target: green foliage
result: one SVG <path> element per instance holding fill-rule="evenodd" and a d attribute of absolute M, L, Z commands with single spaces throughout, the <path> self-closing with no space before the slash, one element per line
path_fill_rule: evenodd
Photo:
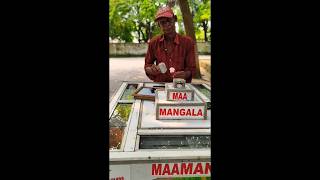
<path fill-rule="evenodd" d="M 127 122 L 128 121 L 131 110 L 132 104 L 118 104 L 115 109 L 113 114 L 112 117 L 116 117 L 120 119 L 125 122 Z"/>
<path fill-rule="evenodd" d="M 142 41 L 147 42 L 148 39 L 160 33 L 160 29 L 154 21 L 154 19 L 156 12 L 160 6 L 165 6 L 167 0 L 109 0 L 109 36 L 111 39 L 115 39 L 119 40 L 123 42 L 132 42 L 134 38 L 139 39 Z M 197 39 L 202 40 L 204 39 L 204 23 L 209 23 L 211 17 L 210 10 L 210 0 L 188 0 L 190 8 L 193 13 L 193 17 Z M 184 28 L 183 21 L 180 9 L 177 4 L 173 9 L 178 18 L 178 33 L 185 34 L 185 30 Z M 209 28 L 207 31 L 207 36 L 208 34 Z"/>
<path fill-rule="evenodd" d="M 211 1 L 209 0 L 188 0 L 193 16 L 193 19 L 195 27 L 196 35 L 197 39 L 205 40 L 205 32 L 207 36 L 208 36 L 210 29 L 209 24 L 211 20 Z"/>
<path fill-rule="evenodd" d="M 122 40 L 126 42 L 132 42 L 133 38 L 134 37 L 130 34 L 134 30 L 133 27 L 134 22 L 133 21 L 128 14 L 131 10 L 130 6 L 128 6 L 125 0 L 111 0 L 110 2 L 109 15 L 109 36 L 113 39 L 117 39 Z"/>
<path fill-rule="evenodd" d="M 112 39 L 116 39 L 127 42 L 132 42 L 134 35 L 139 39 L 146 41 L 154 35 L 159 33 L 160 31 L 156 24 L 155 25 L 154 19 L 156 12 L 160 5 L 164 5 L 167 0 L 157 0 L 159 1 L 153 0 L 111 0 L 109 4 L 109 37 Z"/>
<path fill-rule="evenodd" d="M 196 39 L 199 40 L 204 40 L 204 31 L 199 28 L 197 28 L 195 34 L 196 32 Z"/>

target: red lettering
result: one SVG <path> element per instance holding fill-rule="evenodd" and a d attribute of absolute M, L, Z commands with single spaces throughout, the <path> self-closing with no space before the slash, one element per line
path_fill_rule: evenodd
<path fill-rule="evenodd" d="M 192 163 L 188 163 L 188 167 L 186 167 L 186 163 L 181 163 L 181 174 L 180 172 L 181 175 L 186 174 L 191 174 L 192 172 L 192 168 L 193 164 Z"/>
<path fill-rule="evenodd" d="M 122 175 L 121 177 L 112 178 L 109 180 L 124 180 L 124 177 Z"/>
<path fill-rule="evenodd" d="M 179 109 L 173 109 L 173 115 L 175 116 L 179 116 Z"/>
<path fill-rule="evenodd" d="M 181 109 L 177 108 L 176 109 L 172 108 L 159 108 L 159 114 L 163 116 L 203 116 L 203 112 L 202 109 L 199 109 L 197 112 L 197 109 L 193 109 L 192 106 L 190 109 L 186 109 L 182 108 Z"/>
<path fill-rule="evenodd" d="M 152 164 L 152 175 L 160 175 L 161 173 L 162 164 Z"/>
<path fill-rule="evenodd" d="M 199 109 L 197 116 L 203 116 L 202 111 L 203 110 Z"/>
<path fill-rule="evenodd" d="M 174 92 L 172 94 L 172 98 L 175 99 L 179 98 L 178 97 L 178 93 Z"/>
<path fill-rule="evenodd" d="M 166 115 L 166 109 L 164 109 L 160 108 L 160 115 Z"/>
<path fill-rule="evenodd" d="M 178 166 L 179 165 L 175 163 L 173 166 L 171 174 L 174 175 L 175 174 L 179 175 Z"/>
<path fill-rule="evenodd" d="M 185 115 L 185 109 L 180 109 L 180 115 L 183 116 Z"/>
<path fill-rule="evenodd" d="M 196 166 L 195 170 L 194 170 L 193 174 L 198 174 L 196 173 L 203 174 L 203 172 L 202 163 L 198 163 Z"/>
<path fill-rule="evenodd" d="M 171 175 L 170 170 L 169 164 L 165 164 L 165 165 L 162 175 L 168 174 L 166 175 Z"/>
<path fill-rule="evenodd" d="M 205 170 L 205 174 L 209 174 L 209 171 L 211 175 L 211 164 L 210 163 L 206 163 Z"/>
<path fill-rule="evenodd" d="M 192 116 L 197 116 L 197 114 L 195 114 L 195 109 L 192 109 Z"/>
<path fill-rule="evenodd" d="M 189 110 L 188 108 L 186 115 L 187 117 L 189 115 L 190 117 L 191 113 L 190 108 Z"/>
<path fill-rule="evenodd" d="M 183 98 L 185 100 L 187 100 L 187 94 L 185 92 Z"/>
<path fill-rule="evenodd" d="M 172 99 L 175 100 L 187 100 L 188 98 L 187 94 L 185 91 L 184 93 L 180 92 L 173 92 L 172 95 Z"/>

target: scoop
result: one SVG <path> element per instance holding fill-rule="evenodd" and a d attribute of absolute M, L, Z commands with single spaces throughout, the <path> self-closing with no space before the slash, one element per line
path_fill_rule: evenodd
<path fill-rule="evenodd" d="M 166 73 L 167 69 L 165 63 L 162 62 L 158 64 L 158 68 L 159 67 L 162 74 Z"/>

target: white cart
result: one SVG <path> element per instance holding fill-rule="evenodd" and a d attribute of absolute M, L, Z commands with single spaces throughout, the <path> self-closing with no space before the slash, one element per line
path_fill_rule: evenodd
<path fill-rule="evenodd" d="M 131 95 L 138 87 L 165 87 L 164 83 L 140 82 L 123 82 L 110 101 L 109 114 L 109 151 L 110 155 L 109 164 L 109 180 L 144 180 L 181 179 L 211 179 L 211 157 L 210 153 L 211 143 L 211 104 L 210 97 L 211 87 L 206 84 L 189 84 L 195 91 L 207 104 L 207 120 L 155 120 L 154 101 L 135 99 Z"/>

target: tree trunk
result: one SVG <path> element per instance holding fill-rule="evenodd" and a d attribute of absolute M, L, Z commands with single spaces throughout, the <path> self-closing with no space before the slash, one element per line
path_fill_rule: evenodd
<path fill-rule="evenodd" d="M 146 26 L 145 35 L 146 39 L 144 39 L 146 43 L 147 43 L 149 39 L 149 36 L 150 32 L 149 34 L 150 30 L 150 25 L 149 24 L 151 23 L 147 22 L 145 28 Z"/>
<path fill-rule="evenodd" d="M 141 30 L 141 28 L 142 24 L 141 26 L 142 22 L 140 21 L 138 21 L 138 41 L 140 45 L 141 41 L 141 32 L 140 34 Z M 137 13 L 140 14 L 140 8 L 141 7 L 137 6 L 136 5 Z"/>
<path fill-rule="evenodd" d="M 178 0 L 178 1 L 182 15 L 185 28 L 186 34 L 192 38 L 194 40 L 195 44 L 195 54 L 196 68 L 196 72 L 193 78 L 201 78 L 200 68 L 199 64 L 199 60 L 196 40 L 194 27 L 193 25 L 193 21 L 189 6 L 188 1 L 186 0 Z"/>
<path fill-rule="evenodd" d="M 140 34 L 141 28 L 140 23 L 139 23 L 137 32 L 138 34 L 138 39 L 139 45 L 141 42 L 141 32 Z"/>
<path fill-rule="evenodd" d="M 147 22 L 146 29 L 147 42 L 146 40 L 147 43 L 152 37 L 152 31 L 151 22 Z"/>
<path fill-rule="evenodd" d="M 206 43 L 208 41 L 207 34 L 208 27 L 206 21 L 204 21 L 202 22 L 204 31 L 204 37 Z"/>

